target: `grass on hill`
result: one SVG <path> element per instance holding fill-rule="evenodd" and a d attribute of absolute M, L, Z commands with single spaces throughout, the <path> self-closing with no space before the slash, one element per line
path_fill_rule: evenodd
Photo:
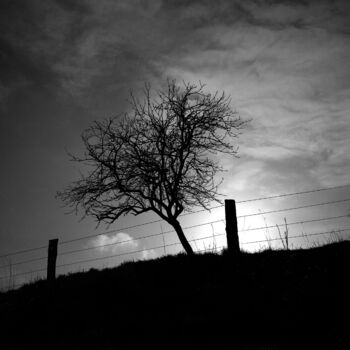
<path fill-rule="evenodd" d="M 242 253 L 235 258 L 224 252 L 220 255 L 212 253 L 189 256 L 182 254 L 146 261 L 125 263 L 115 268 L 76 273 L 59 277 L 51 288 L 45 281 L 39 281 L 16 290 L 0 294 L 0 313 L 1 317 L 0 344 L 2 349 L 137 349 L 143 348 L 168 349 L 348 349 L 350 344 L 348 336 L 349 300 L 349 268 L 350 242 L 346 241 L 302 250 L 268 250 L 257 253 Z"/>

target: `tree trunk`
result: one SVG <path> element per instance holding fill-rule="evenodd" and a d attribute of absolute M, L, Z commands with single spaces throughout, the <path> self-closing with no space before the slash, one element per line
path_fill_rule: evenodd
<path fill-rule="evenodd" d="M 168 222 L 173 226 L 175 230 L 184 249 L 188 255 L 194 255 L 194 252 L 185 235 L 179 222 L 175 219 Z"/>

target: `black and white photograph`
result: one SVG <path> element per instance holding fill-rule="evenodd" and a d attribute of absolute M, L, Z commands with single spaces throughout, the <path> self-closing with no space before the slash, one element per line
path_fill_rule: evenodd
<path fill-rule="evenodd" d="M 175 349 L 252 350 L 349 349 L 350 280 L 350 0 L 0 0 L 0 309 L 0 348 L 5 350 L 40 349 L 74 350 Z"/>

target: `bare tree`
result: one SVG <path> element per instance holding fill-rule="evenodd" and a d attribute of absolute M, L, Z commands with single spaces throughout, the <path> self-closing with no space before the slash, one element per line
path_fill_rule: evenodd
<path fill-rule="evenodd" d="M 156 98 L 152 98 L 150 86 L 146 84 L 144 92 L 145 99 L 141 102 L 131 94 L 131 112 L 122 117 L 109 119 L 102 122 L 96 122 L 82 134 L 82 139 L 87 150 L 82 158 L 73 157 L 73 160 L 91 165 L 93 170 L 57 195 L 67 204 L 75 209 L 82 208 L 86 215 L 92 215 L 100 222 L 112 223 L 122 215 L 130 213 L 137 215 L 150 211 L 155 212 L 174 228 L 187 254 L 193 254 L 193 250 L 186 237 L 178 220 L 179 215 L 184 211 L 191 211 L 196 205 L 207 209 L 210 202 L 219 201 L 218 184 L 214 176 L 223 169 L 211 155 L 221 153 L 237 156 L 237 148 L 231 141 L 238 136 L 239 130 L 247 124 L 230 108 L 230 101 L 224 93 L 212 95 L 204 92 L 204 84 L 195 85 L 184 82 L 182 87 L 174 81 L 168 81 L 167 88 L 157 94 Z"/>

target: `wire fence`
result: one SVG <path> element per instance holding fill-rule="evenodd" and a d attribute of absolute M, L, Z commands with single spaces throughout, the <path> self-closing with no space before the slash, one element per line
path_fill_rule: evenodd
<path fill-rule="evenodd" d="M 349 208 L 350 196 L 350 185 L 345 185 L 262 197 L 236 201 L 237 209 L 238 230 L 241 249 L 251 251 L 269 248 L 306 248 L 317 244 L 349 238 L 350 228 Z M 127 260 L 148 259 L 181 252 L 182 247 L 174 230 L 161 219 L 148 221 L 91 234 L 83 235 L 69 239 L 60 239 L 58 245 L 58 261 L 56 266 L 58 275 L 96 268 L 114 267 Z M 224 205 L 217 205 L 210 208 L 210 213 L 204 209 L 185 213 L 179 217 L 183 229 L 194 251 L 199 252 L 219 252 L 226 248 L 225 218 Z M 15 251 L 0 255 L 0 289 L 12 289 L 37 279 L 45 278 L 48 246 L 44 245 Z M 266 210 L 262 211 L 260 207 L 261 203 Z"/>

